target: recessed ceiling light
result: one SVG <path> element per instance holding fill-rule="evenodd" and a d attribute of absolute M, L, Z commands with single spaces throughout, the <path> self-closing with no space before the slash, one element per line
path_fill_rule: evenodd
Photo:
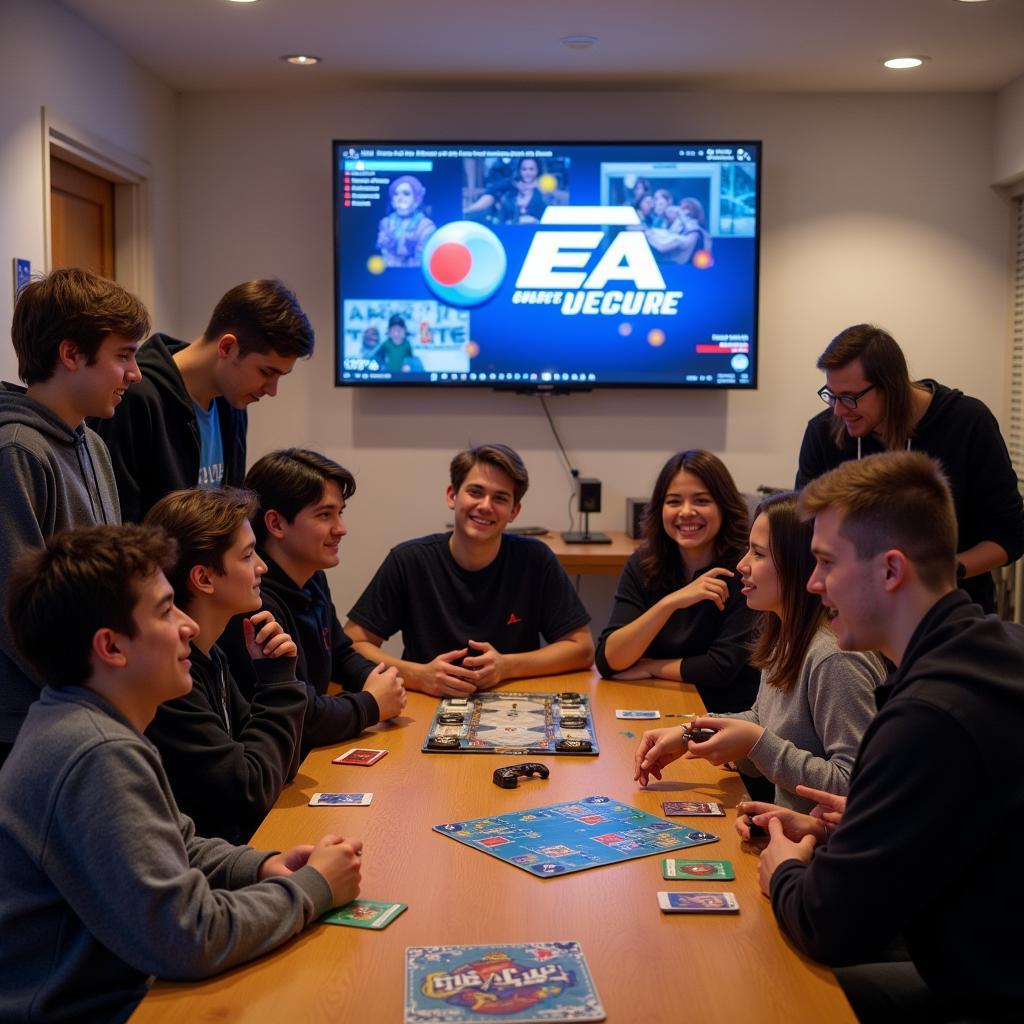
<path fill-rule="evenodd" d="M 250 3 L 257 2 L 257 0 L 228 0 L 228 2 L 244 4 L 245 3 Z"/>
<path fill-rule="evenodd" d="M 598 41 L 597 37 L 589 35 L 569 35 L 561 38 L 560 41 L 565 47 L 581 49 L 589 48 L 595 45 Z"/>
<path fill-rule="evenodd" d="M 884 66 L 891 69 L 907 69 L 919 67 L 929 58 L 925 57 L 897 57 L 882 61 Z"/>
<path fill-rule="evenodd" d="M 321 62 L 322 58 L 313 55 L 305 54 L 299 55 L 285 55 L 280 58 L 293 65 L 307 66 L 317 64 Z"/>

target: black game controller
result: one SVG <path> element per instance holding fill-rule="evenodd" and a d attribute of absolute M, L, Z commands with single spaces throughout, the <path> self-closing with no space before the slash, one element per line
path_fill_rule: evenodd
<path fill-rule="evenodd" d="M 548 767 L 540 763 L 532 762 L 527 762 L 496 769 L 493 774 L 493 782 L 499 787 L 509 789 L 517 788 L 519 777 L 529 778 L 536 774 L 542 779 L 546 779 L 550 776 Z"/>
<path fill-rule="evenodd" d="M 708 728 L 694 729 L 688 729 L 684 727 L 682 732 L 684 743 L 691 740 L 698 743 L 704 742 L 716 735 L 716 730 Z"/>
<path fill-rule="evenodd" d="M 769 830 L 764 826 L 758 825 L 753 822 L 752 817 L 749 813 L 747 813 L 749 834 L 751 839 L 758 838 L 764 838 L 769 836 Z"/>

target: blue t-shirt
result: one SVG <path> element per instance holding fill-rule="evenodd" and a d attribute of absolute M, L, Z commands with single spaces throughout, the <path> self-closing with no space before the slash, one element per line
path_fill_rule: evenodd
<path fill-rule="evenodd" d="M 216 401 L 212 401 L 209 410 L 205 410 L 197 403 L 193 402 L 194 409 L 200 433 L 200 461 L 197 485 L 201 488 L 210 488 L 222 486 L 224 471 L 224 456 L 222 439 Z"/>

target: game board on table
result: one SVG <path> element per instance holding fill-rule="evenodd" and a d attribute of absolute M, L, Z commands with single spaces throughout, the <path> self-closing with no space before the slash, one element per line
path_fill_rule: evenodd
<path fill-rule="evenodd" d="M 596 795 L 574 801 L 486 818 L 435 825 L 433 830 L 538 876 L 549 877 L 717 841 L 719 836 L 684 824 L 670 822 L 605 796 Z"/>
<path fill-rule="evenodd" d="M 466 698 L 441 698 L 422 748 L 423 752 L 450 752 L 520 754 L 560 754 L 597 755 L 599 751 L 588 695 L 573 692 L 553 693 L 517 693 L 501 691 L 476 693 Z"/>

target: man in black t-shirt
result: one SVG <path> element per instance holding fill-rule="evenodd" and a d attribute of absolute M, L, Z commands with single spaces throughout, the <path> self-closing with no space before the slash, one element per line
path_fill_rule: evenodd
<path fill-rule="evenodd" d="M 452 460 L 447 502 L 454 515 L 453 533 L 429 535 L 394 547 L 350 613 L 345 629 L 358 652 L 371 660 L 397 666 L 408 688 L 434 695 L 463 695 L 490 688 L 507 679 L 556 674 L 586 669 L 593 661 L 593 642 L 588 628 L 589 616 L 565 573 L 548 546 L 531 538 L 504 535 L 505 527 L 517 517 L 529 477 L 518 454 L 505 445 L 488 444 L 461 452 Z M 404 646 L 401 659 L 380 650 L 385 639 L 401 630 Z"/>

